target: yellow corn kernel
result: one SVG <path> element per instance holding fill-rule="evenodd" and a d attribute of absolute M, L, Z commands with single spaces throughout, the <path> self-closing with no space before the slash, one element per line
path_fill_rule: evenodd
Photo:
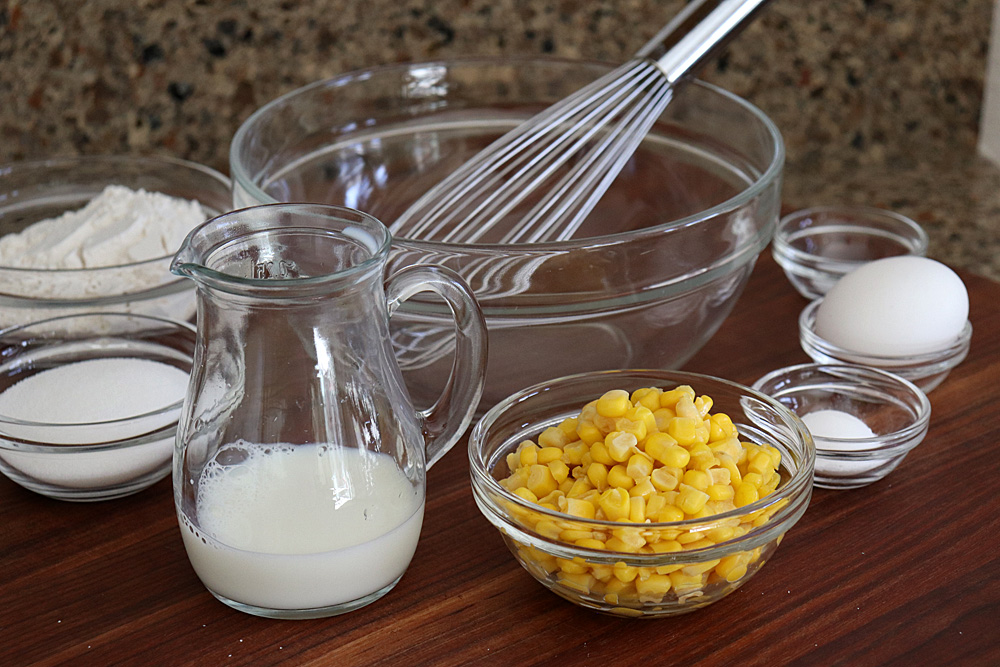
<path fill-rule="evenodd" d="M 641 496 L 630 496 L 630 509 L 628 517 L 630 522 L 637 523 L 643 523 L 646 518 L 646 500 Z"/>
<path fill-rule="evenodd" d="M 748 461 L 747 467 L 749 472 L 759 474 L 764 478 L 765 473 L 769 473 L 773 470 L 771 457 L 766 451 L 761 450 Z"/>
<path fill-rule="evenodd" d="M 641 431 L 633 431 L 639 440 L 645 439 L 647 433 L 655 432 L 657 428 L 653 412 L 647 407 L 642 405 L 638 405 L 629 410 L 626 414 L 626 418 L 637 424 L 641 424 Z"/>
<path fill-rule="evenodd" d="M 545 497 L 550 493 L 558 488 L 558 484 L 552 475 L 548 467 L 540 464 L 535 464 L 530 466 L 527 484 L 528 489 L 539 498 Z"/>
<path fill-rule="evenodd" d="M 688 515 L 692 515 L 698 512 L 703 508 L 709 499 L 708 494 L 692 486 L 682 483 L 676 505 Z"/>
<path fill-rule="evenodd" d="M 700 539 L 686 544 L 685 547 L 686 550 L 693 550 L 707 548 L 715 545 L 715 543 L 706 537 Z"/>
<path fill-rule="evenodd" d="M 559 489 L 555 489 L 548 494 L 539 498 L 539 504 L 547 504 L 552 506 L 557 509 L 561 501 L 565 496 Z"/>
<path fill-rule="evenodd" d="M 595 488 L 587 477 L 583 477 L 574 481 L 573 485 L 567 493 L 566 496 L 573 498 L 582 498 L 584 494 Z"/>
<path fill-rule="evenodd" d="M 744 482 L 737 485 L 733 501 L 736 507 L 742 507 L 751 504 L 759 499 L 759 493 L 757 487 L 751 483 Z"/>
<path fill-rule="evenodd" d="M 710 450 L 718 457 L 724 454 L 730 456 L 735 462 L 739 460 L 743 449 L 741 444 L 737 437 L 733 436 L 710 443 Z"/>
<path fill-rule="evenodd" d="M 668 504 L 656 514 L 656 522 L 675 522 L 684 520 L 685 514 L 683 510 L 676 506 L 671 504 Z"/>
<path fill-rule="evenodd" d="M 666 500 L 662 495 L 655 493 L 645 497 L 646 503 L 646 516 L 654 519 L 658 514 L 667 504 Z"/>
<path fill-rule="evenodd" d="M 669 574 L 672 586 L 675 592 L 679 595 L 697 590 L 703 587 L 702 575 L 691 575 L 684 573 L 681 569 Z"/>
<path fill-rule="evenodd" d="M 736 429 L 730 417 L 724 413 L 718 413 L 710 416 L 710 442 L 720 441 L 736 435 Z"/>
<path fill-rule="evenodd" d="M 720 468 L 721 467 L 729 471 L 730 475 L 730 484 L 737 485 L 742 482 L 742 475 L 735 458 L 724 454 L 718 456 Z"/>
<path fill-rule="evenodd" d="M 654 553 L 674 553 L 682 550 L 683 546 L 675 540 L 663 540 L 650 546 Z M 684 564 L 672 564 L 655 567 L 655 573 L 662 575 L 667 575 L 683 568 Z"/>
<path fill-rule="evenodd" d="M 697 443 L 697 438 L 696 429 L 700 422 L 691 418 L 678 416 L 671 420 L 668 425 L 666 430 L 668 434 L 674 438 L 676 442 L 682 446 L 689 447 Z"/>
<path fill-rule="evenodd" d="M 506 455 L 505 459 L 507 466 L 510 471 L 514 471 L 516 469 L 520 466 L 520 459 L 519 452 L 511 452 Z"/>
<path fill-rule="evenodd" d="M 597 401 L 596 408 L 599 415 L 606 418 L 614 418 L 623 417 L 631 406 L 629 394 L 623 390 L 610 390 L 601 396 Z"/>
<path fill-rule="evenodd" d="M 628 460 L 626 468 L 626 472 L 628 476 L 637 481 L 643 478 L 650 476 L 653 470 L 653 464 L 651 460 L 642 454 L 634 454 Z"/>
<path fill-rule="evenodd" d="M 556 460 L 561 460 L 564 453 L 562 447 L 546 446 L 539 449 L 536 455 L 536 463 L 544 465 Z"/>
<path fill-rule="evenodd" d="M 562 460 L 558 459 L 548 463 L 547 466 L 554 480 L 560 485 L 568 479 L 569 475 L 569 468 Z"/>
<path fill-rule="evenodd" d="M 591 421 L 585 421 L 581 419 L 577 425 L 576 432 L 581 441 L 587 445 L 591 445 L 604 439 L 604 435 L 598 427 Z"/>
<path fill-rule="evenodd" d="M 689 385 L 681 385 L 671 390 L 662 392 L 660 396 L 660 407 L 673 408 L 682 397 L 687 396 L 693 400 L 695 396 L 694 390 Z"/>
<path fill-rule="evenodd" d="M 687 467 L 703 471 L 707 471 L 712 467 L 718 465 L 719 461 L 707 444 L 698 442 L 690 447 L 690 460 Z"/>
<path fill-rule="evenodd" d="M 703 419 L 709 418 L 709 412 L 714 403 L 713 399 L 711 397 L 703 395 L 694 400 L 694 405 L 697 410 L 699 416 Z"/>
<path fill-rule="evenodd" d="M 743 556 L 736 553 L 735 555 L 727 556 L 721 559 L 715 569 L 716 574 L 731 583 L 735 582 L 742 578 L 747 572 L 747 565 Z"/>
<path fill-rule="evenodd" d="M 580 464 L 582 459 L 583 455 L 589 452 L 589 445 L 583 442 L 575 442 L 566 445 L 563 449 L 563 460 L 569 465 L 575 466 Z"/>
<path fill-rule="evenodd" d="M 695 399 L 693 395 L 683 395 L 678 401 L 674 407 L 678 417 L 694 419 L 700 422 L 703 418 L 694 403 Z"/>
<path fill-rule="evenodd" d="M 678 487 L 679 480 L 665 468 L 657 468 L 651 473 L 650 480 L 656 491 L 672 491 Z"/>
<path fill-rule="evenodd" d="M 588 447 L 588 451 L 583 454 L 580 461 L 579 466 L 585 470 L 593 463 L 593 459 L 590 453 Z"/>
<path fill-rule="evenodd" d="M 522 466 L 529 466 L 537 463 L 537 458 L 538 446 L 534 443 L 530 441 L 524 441 L 519 446 L 519 461 Z"/>
<path fill-rule="evenodd" d="M 606 548 L 605 543 L 599 540 L 592 538 L 582 538 L 574 541 L 574 543 L 579 547 L 597 550 L 605 550 Z"/>
<path fill-rule="evenodd" d="M 748 472 L 743 475 L 742 484 L 750 484 L 759 489 L 763 484 L 763 478 L 759 473 Z"/>
<path fill-rule="evenodd" d="M 613 595 L 616 599 L 615 605 L 619 597 L 623 598 L 627 597 L 634 587 L 631 582 L 624 582 L 614 576 L 605 583 L 604 588 L 606 595 Z M 612 567 L 612 573 L 615 571 Z"/>
<path fill-rule="evenodd" d="M 630 497 L 625 489 L 618 488 L 609 488 L 600 495 L 598 505 L 603 512 L 606 519 L 610 521 L 617 521 L 628 516 L 630 509 Z"/>
<path fill-rule="evenodd" d="M 526 487 L 522 486 L 517 488 L 513 492 L 514 494 L 528 501 L 533 503 L 537 503 L 538 499 L 536 495 Z"/>
<path fill-rule="evenodd" d="M 572 574 L 581 574 L 589 572 L 589 568 L 582 558 L 577 557 L 571 560 L 562 558 L 556 557 L 556 561 L 560 570 L 565 573 Z"/>
<path fill-rule="evenodd" d="M 668 434 L 663 432 L 656 432 L 648 435 L 642 446 L 644 451 L 655 460 L 662 462 L 662 455 L 669 446 L 676 445 L 676 441 Z"/>
<path fill-rule="evenodd" d="M 696 530 L 690 530 L 690 531 L 679 534 L 675 539 L 678 543 L 686 546 L 704 539 L 705 535 L 703 532 Z"/>
<path fill-rule="evenodd" d="M 625 545 L 625 548 L 620 550 L 632 552 L 637 552 L 646 545 L 646 541 L 642 534 L 642 529 L 637 527 L 624 527 L 611 530 L 613 537 L 608 540 L 608 544 L 618 540 Z"/>
<path fill-rule="evenodd" d="M 608 451 L 608 446 L 603 442 L 594 442 L 590 448 L 590 454 L 594 462 L 600 463 L 608 466 L 612 465 L 616 462 L 610 455 Z"/>
<path fill-rule="evenodd" d="M 587 478 L 593 486 L 595 488 L 602 492 L 608 485 L 607 478 L 608 470 L 605 465 L 597 462 L 592 462 L 587 469 Z"/>
<path fill-rule="evenodd" d="M 538 445 L 540 449 L 553 448 L 561 449 L 564 445 L 568 444 L 571 440 L 562 430 L 557 427 L 547 427 L 538 437 Z"/>
<path fill-rule="evenodd" d="M 557 426 L 567 437 L 567 442 L 571 442 L 577 439 L 576 430 L 579 421 L 577 417 L 567 417 Z"/>
<path fill-rule="evenodd" d="M 638 440 L 633 433 L 618 431 L 612 431 L 605 439 L 604 444 L 607 446 L 609 455 L 614 461 L 619 463 L 627 461 L 632 451 L 638 445 Z"/>
<path fill-rule="evenodd" d="M 614 576 L 620 581 L 626 583 L 634 581 L 638 575 L 638 567 L 630 566 L 623 562 L 617 562 L 613 567 Z"/>
<path fill-rule="evenodd" d="M 714 515 L 715 513 L 709 506 L 707 502 L 701 509 L 696 512 L 692 514 L 686 515 L 686 519 L 699 519 L 708 518 Z"/>
<path fill-rule="evenodd" d="M 634 486 L 635 482 L 633 478 L 628 474 L 625 467 L 620 464 L 616 464 L 608 471 L 607 480 L 609 485 L 613 487 L 622 488 L 628 490 Z"/>
<path fill-rule="evenodd" d="M 595 579 L 589 572 L 581 573 L 566 573 L 564 570 L 558 577 L 559 584 L 583 594 L 589 594 L 596 583 Z"/>
<path fill-rule="evenodd" d="M 572 488 L 576 481 L 572 477 L 568 477 L 559 484 L 559 490 L 562 491 L 564 496 L 569 494 Z"/>
<path fill-rule="evenodd" d="M 652 412 L 660 408 L 660 395 L 662 392 L 657 388 L 649 388 L 634 391 L 631 399 L 633 404 L 640 405 L 647 408 Z"/>
<path fill-rule="evenodd" d="M 772 445 L 764 445 L 763 448 L 768 453 L 772 460 L 772 467 L 775 471 L 780 467 L 781 459 L 781 454 L 779 450 Z"/>
<path fill-rule="evenodd" d="M 729 485 L 731 482 L 731 472 L 725 468 L 713 468 L 707 471 L 711 479 L 713 485 Z"/>
<path fill-rule="evenodd" d="M 596 515 L 596 507 L 589 501 L 573 497 L 566 498 L 566 507 L 565 512 L 569 515 L 586 519 L 594 519 Z"/>
<path fill-rule="evenodd" d="M 670 590 L 672 584 L 669 575 L 665 574 L 658 574 L 654 573 L 644 580 L 637 580 L 635 583 L 636 590 L 642 600 L 649 601 L 654 601 L 662 599 L 665 594 Z"/>
<path fill-rule="evenodd" d="M 680 570 L 685 574 L 694 576 L 695 575 L 699 576 L 714 569 L 719 563 L 721 559 L 714 559 L 686 565 Z"/>
<path fill-rule="evenodd" d="M 687 470 L 682 478 L 682 482 L 700 491 L 707 491 L 707 490 L 711 484 L 711 479 L 707 472 L 699 470 Z"/>
<path fill-rule="evenodd" d="M 641 497 L 647 500 L 655 494 L 657 490 L 652 483 L 650 477 L 645 477 L 638 481 L 629 491 L 629 495 L 633 497 Z"/>
<path fill-rule="evenodd" d="M 561 530 L 557 524 L 553 521 L 548 519 L 542 519 L 534 526 L 534 530 L 539 534 L 550 539 L 557 540 L 561 532 Z"/>
<path fill-rule="evenodd" d="M 609 565 L 597 564 L 591 564 L 591 574 L 599 581 L 605 583 L 611 580 L 613 576 L 613 567 Z M 601 547 L 603 550 L 603 542 Z"/>
<path fill-rule="evenodd" d="M 710 500 L 706 504 L 706 508 L 709 509 L 712 515 L 720 514 L 734 510 L 736 507 L 733 500 Z M 739 519 L 734 519 L 735 521 L 739 521 Z"/>
<path fill-rule="evenodd" d="M 654 422 L 656 423 L 658 432 L 665 432 L 671 420 L 676 417 L 676 413 L 670 408 L 664 408 L 662 407 L 653 411 Z"/>
<path fill-rule="evenodd" d="M 711 484 L 706 491 L 710 500 L 732 500 L 735 496 L 735 491 L 734 487 L 728 484 Z"/>

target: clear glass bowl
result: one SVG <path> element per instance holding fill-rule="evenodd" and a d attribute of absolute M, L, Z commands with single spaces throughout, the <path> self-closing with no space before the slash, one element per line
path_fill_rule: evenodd
<path fill-rule="evenodd" d="M 816 207 L 799 210 L 783 217 L 778 223 L 772 243 L 772 254 L 796 290 L 809 300 L 821 297 L 843 276 L 864 263 L 887 257 L 910 254 L 924 256 L 928 245 L 928 235 L 916 222 L 898 213 L 866 206 L 837 205 Z"/>
<path fill-rule="evenodd" d="M 835 437 L 812 432 L 816 453 L 814 482 L 817 487 L 833 489 L 849 489 L 861 487 L 882 479 L 896 468 L 911 450 L 922 442 L 928 430 L 931 411 L 930 403 L 925 394 L 914 384 L 894 374 L 865 366 L 820 363 L 797 365 L 776 370 L 759 379 L 752 388 L 773 397 L 801 417 L 820 411 L 831 410 L 853 416 L 862 422 L 875 434 L 871 437 L 859 438 Z"/>
<path fill-rule="evenodd" d="M 24 488 L 56 499 L 76 501 L 96 501 L 122 497 L 144 489 L 170 474 L 175 435 L 182 402 L 176 401 L 157 410 L 108 421 L 43 423 L 0 413 L 0 472 Z M 18 382 L 40 372 L 84 361 L 108 358 L 142 359 L 167 364 L 187 373 L 191 372 L 195 340 L 195 328 L 186 322 L 122 313 L 98 313 L 54 318 L 0 331 L 0 395 Z"/>
<path fill-rule="evenodd" d="M 680 367 L 714 334 L 740 295 L 757 257 L 770 240 L 778 217 L 784 148 L 777 128 L 761 111 L 732 94 L 698 81 L 683 86 L 574 241 L 544 244 L 448 244 L 396 238 L 390 269 L 425 261 L 456 269 L 473 288 L 485 314 L 490 336 L 489 366 L 483 405 L 489 406 L 525 385 L 568 373 L 636 366 Z M 298 89 L 262 107 L 239 128 L 232 143 L 230 162 L 236 207 L 284 200 L 343 204 L 366 212 L 389 224 L 426 190 L 505 131 L 610 70 L 608 65 L 557 59 L 482 59 L 398 65 L 355 72 Z M 444 303 L 419 295 L 402 306 L 392 318 L 393 336 L 409 391 L 419 405 L 435 399 L 452 364 L 453 328 Z"/>
<path fill-rule="evenodd" d="M 15 163 L 0 167 L 0 235 L 20 232 L 34 223 L 83 207 L 108 185 L 116 184 L 198 201 L 212 217 L 231 208 L 230 180 L 216 171 L 195 163 L 163 157 L 115 156 L 81 156 Z M 195 303 L 191 283 L 168 272 L 172 254 L 126 265 L 81 269 L 40 270 L 0 266 L 0 328 L 59 316 L 92 312 L 130 312 L 184 320 L 193 316 Z"/>
<path fill-rule="evenodd" d="M 619 616 L 649 618 L 687 613 L 725 597 L 754 576 L 773 554 L 783 536 L 805 512 L 811 497 L 814 453 L 811 436 L 797 416 L 776 400 L 743 386 L 721 379 L 677 371 L 632 370 L 579 374 L 532 386 L 507 398 L 492 409 L 474 426 L 468 446 L 474 499 L 484 516 L 498 529 L 518 562 L 547 589 L 580 606 Z M 781 482 L 773 493 L 745 507 L 708 517 L 675 522 L 633 524 L 583 519 L 544 508 L 507 491 L 498 481 L 509 474 L 506 458 L 524 438 L 536 438 L 543 430 L 577 414 L 584 405 L 611 389 L 668 388 L 686 384 L 713 399 L 712 413 L 723 412 L 731 417 L 742 441 L 773 444 L 781 453 Z M 589 532 L 609 533 L 623 529 L 636 531 L 647 543 L 637 552 L 587 549 L 569 541 Z M 632 581 L 680 571 L 684 575 L 664 594 L 650 594 L 613 582 L 619 575 L 609 573 L 620 563 L 635 569 Z M 748 526 L 747 533 L 703 547 L 656 554 L 650 545 L 662 539 L 690 543 L 705 538 L 717 527 Z"/>
<path fill-rule="evenodd" d="M 921 354 L 893 356 L 864 354 L 845 349 L 823 338 L 816 333 L 816 312 L 823 300 L 817 299 L 809 304 L 801 313 L 799 319 L 800 345 L 814 362 L 852 364 L 865 366 L 886 370 L 915 384 L 921 391 L 928 393 L 941 384 L 953 368 L 963 361 L 967 355 L 971 344 L 972 328 L 971 322 L 967 321 L 958 338 L 950 345 L 940 350 Z"/>

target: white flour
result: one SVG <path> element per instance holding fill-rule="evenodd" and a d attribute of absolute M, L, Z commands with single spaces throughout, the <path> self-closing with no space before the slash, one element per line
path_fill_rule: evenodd
<path fill-rule="evenodd" d="M 171 256 L 180 246 L 188 232 L 210 216 L 199 203 L 144 190 L 134 190 L 118 185 L 110 185 L 84 207 L 32 224 L 21 232 L 0 237 L 0 328 L 19 325 L 49 317 L 108 311 L 141 313 L 183 320 L 192 317 L 195 307 L 193 290 L 171 290 L 154 298 L 133 299 L 128 296 L 181 280 L 168 272 Z"/>
<path fill-rule="evenodd" d="M 0 237 L 0 266 L 20 268 L 49 269 L 79 269 L 115 266 L 159 258 L 174 253 L 190 230 L 208 217 L 199 203 L 143 190 L 135 191 L 121 185 L 111 185 L 80 210 L 69 211 L 60 216 L 37 222 L 21 232 Z"/>

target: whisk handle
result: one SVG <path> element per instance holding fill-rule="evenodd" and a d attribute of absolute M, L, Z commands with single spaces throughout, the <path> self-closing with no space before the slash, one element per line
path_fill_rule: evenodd
<path fill-rule="evenodd" d="M 662 30 L 636 53 L 636 57 L 654 59 L 671 84 L 694 72 L 708 60 L 719 52 L 770 0 L 696 0 L 686 5 Z"/>

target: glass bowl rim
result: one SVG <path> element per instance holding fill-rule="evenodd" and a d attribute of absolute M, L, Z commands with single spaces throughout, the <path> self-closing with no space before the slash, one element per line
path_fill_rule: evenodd
<path fill-rule="evenodd" d="M 259 188 L 238 158 L 238 153 L 248 134 L 275 110 L 285 107 L 298 97 L 328 88 L 334 89 L 356 81 L 364 81 L 376 75 L 425 67 L 482 66 L 506 66 L 528 63 L 541 65 L 602 67 L 612 70 L 616 65 L 602 61 L 545 56 L 511 56 L 501 57 L 479 56 L 472 57 L 430 60 L 422 62 L 389 64 L 355 70 L 310 83 L 277 97 L 259 108 L 242 123 L 233 136 L 230 149 L 230 169 L 233 185 L 241 187 L 260 203 L 276 203 L 275 199 Z M 717 215 L 739 209 L 779 179 L 784 166 L 785 148 L 782 134 L 775 123 L 759 108 L 743 98 L 712 84 L 693 78 L 684 85 L 698 87 L 746 111 L 765 128 L 774 148 L 769 164 L 751 184 L 732 197 L 703 211 L 639 230 L 564 241 L 531 244 L 535 250 L 564 250 L 580 247 L 592 247 L 617 242 L 624 238 L 638 239 L 663 233 L 667 229 L 685 227 Z M 400 246 L 440 251 L 446 251 L 458 245 L 468 250 L 510 250 L 524 244 L 458 244 L 393 237 L 393 243 Z M 760 249 L 767 245 L 766 239 Z"/>

